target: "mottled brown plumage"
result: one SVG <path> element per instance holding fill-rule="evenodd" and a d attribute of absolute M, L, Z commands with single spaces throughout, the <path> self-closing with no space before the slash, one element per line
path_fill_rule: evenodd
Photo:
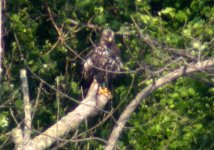
<path fill-rule="evenodd" d="M 121 71 L 122 65 L 122 63 L 120 57 L 120 51 L 116 45 L 114 39 L 114 32 L 110 30 L 104 30 L 102 33 L 100 41 L 95 47 L 95 48 L 90 51 L 86 56 L 85 61 L 83 65 L 83 88 L 88 88 L 93 80 L 95 78 L 96 78 L 99 84 L 108 88 L 110 88 L 109 86 L 116 74 L 116 73 Z"/>

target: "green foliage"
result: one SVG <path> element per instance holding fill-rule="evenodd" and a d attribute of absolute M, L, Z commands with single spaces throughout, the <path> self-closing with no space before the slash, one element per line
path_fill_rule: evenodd
<path fill-rule="evenodd" d="M 162 0 L 152 0 L 148 1 L 136 0 L 114 0 L 110 1 L 98 0 L 36 0 L 8 0 L 5 18 L 5 46 L 3 64 L 4 71 L 1 85 L 0 106 L 0 143 L 8 143 L 5 147 L 11 149 L 13 145 L 7 142 L 8 134 L 16 126 L 16 121 L 21 122 L 23 118 L 23 101 L 19 72 L 22 67 L 28 67 L 30 96 L 33 106 L 34 116 L 33 129 L 42 131 L 57 121 L 58 118 L 75 108 L 77 103 L 56 91 L 56 89 L 76 100 L 81 99 L 82 92 L 79 86 L 81 78 L 81 61 L 75 53 L 83 57 L 99 39 L 101 29 L 110 28 L 114 30 L 116 35 L 116 43 L 121 50 L 121 54 L 125 70 L 141 70 L 134 74 L 119 75 L 114 82 L 114 97 L 111 103 L 104 109 L 109 110 L 121 105 L 113 115 L 116 119 L 135 95 L 147 85 L 152 83 L 154 78 L 158 78 L 174 69 L 184 65 L 183 61 L 172 62 L 178 57 L 160 46 L 150 44 L 144 40 L 148 36 L 162 45 L 184 51 L 201 60 L 213 57 L 214 9 L 212 0 L 201 1 L 197 0 L 176 0 L 172 1 Z M 128 124 L 131 128 L 125 130 L 118 144 L 118 149 L 213 149 L 214 134 L 213 125 L 213 105 L 214 91 L 212 87 L 202 81 L 214 82 L 212 78 L 201 73 L 197 77 L 203 81 L 190 78 L 182 78 L 169 85 L 160 88 L 153 94 L 136 110 Z M 101 114 L 94 120 L 78 128 L 78 134 L 83 133 L 82 138 L 95 136 L 107 139 L 115 122 L 114 119 L 109 119 L 91 132 L 84 132 L 104 118 Z M 104 143 L 96 140 L 68 144 L 67 149 L 103 149 Z M 160 73 L 152 73 L 164 67 L 168 68 Z M 56 25 L 60 31 L 56 31 Z M 47 13 L 49 7 L 51 12 Z"/>
<path fill-rule="evenodd" d="M 2 129 L 8 126 L 9 122 L 8 121 L 7 114 L 8 113 L 4 112 L 0 114 L 0 128 L 2 128 Z"/>
<path fill-rule="evenodd" d="M 153 96 L 148 99 L 148 101 L 153 101 L 153 103 L 149 102 L 145 102 L 141 107 L 140 111 L 134 114 L 130 122 L 133 126 L 128 133 L 130 140 L 129 144 L 135 149 L 144 148 L 153 149 L 198 149 L 196 148 L 205 149 L 212 149 L 212 142 L 214 138 L 211 133 L 213 133 L 213 121 L 210 121 L 210 118 L 213 118 L 213 100 L 214 96 L 213 93 L 208 90 L 209 88 L 207 85 L 190 78 L 179 79 L 176 83 L 164 87 L 155 92 Z"/>

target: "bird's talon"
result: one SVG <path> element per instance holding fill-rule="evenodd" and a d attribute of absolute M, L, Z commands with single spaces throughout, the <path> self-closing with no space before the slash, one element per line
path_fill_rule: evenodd
<path fill-rule="evenodd" d="M 112 95 L 110 91 L 109 92 L 108 88 L 104 87 L 99 87 L 98 94 L 100 94 L 108 97 L 112 97 Z"/>

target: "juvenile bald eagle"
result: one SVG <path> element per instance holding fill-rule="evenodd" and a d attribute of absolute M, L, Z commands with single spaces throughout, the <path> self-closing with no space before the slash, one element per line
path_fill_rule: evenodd
<path fill-rule="evenodd" d="M 102 31 L 100 42 L 86 55 L 85 60 L 83 64 L 83 85 L 82 83 L 83 89 L 87 90 L 90 86 L 94 78 L 96 79 L 101 87 L 101 91 L 99 90 L 102 94 L 106 94 L 106 91 L 108 94 L 109 90 L 107 89 L 111 89 L 111 83 L 117 72 L 120 72 L 122 68 L 122 63 L 120 57 L 120 51 L 116 45 L 115 43 L 114 36 L 114 32 L 111 30 L 106 30 L 108 29 Z"/>

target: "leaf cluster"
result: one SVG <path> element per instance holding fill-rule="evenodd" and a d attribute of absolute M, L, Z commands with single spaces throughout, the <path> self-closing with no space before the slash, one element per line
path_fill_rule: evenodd
<path fill-rule="evenodd" d="M 34 117 L 33 122 L 34 131 L 42 131 L 78 105 L 74 100 L 82 99 L 82 92 L 80 87 L 82 59 L 99 39 L 101 30 L 109 28 L 115 31 L 117 45 L 120 49 L 123 63 L 127 74 L 119 75 L 114 82 L 114 97 L 111 103 L 105 109 L 117 108 L 111 119 L 103 123 L 91 132 L 85 132 L 100 121 L 106 115 L 100 115 L 90 122 L 80 126 L 78 132 L 80 138 L 95 136 L 107 139 L 114 124 L 114 116 L 116 120 L 125 107 L 136 94 L 155 79 L 190 61 L 188 58 L 179 59 L 178 52 L 184 52 L 199 60 L 203 60 L 214 56 L 213 48 L 214 20 L 214 9 L 212 0 L 201 1 L 195 0 L 176 0 L 172 1 L 162 0 L 137 0 L 133 1 L 123 0 L 59 0 L 8 0 L 4 16 L 5 33 L 4 38 L 3 78 L 0 91 L 0 143 L 8 143 L 2 146 L 11 148 L 11 144 L 8 140 L 8 134 L 18 123 L 23 121 L 23 98 L 21 92 L 21 83 L 19 77 L 19 70 L 25 66 L 28 70 L 30 96 L 33 106 Z M 120 149 L 128 148 L 133 149 L 213 149 L 213 143 L 213 100 L 214 96 L 212 84 L 203 81 L 208 80 L 212 83 L 213 77 L 200 73 L 196 78 L 183 78 L 159 89 L 144 102 L 133 115 L 124 134 L 118 143 Z M 80 149 L 102 149 L 103 143 L 95 140 L 76 142 L 76 145 L 70 144 L 67 148 Z M 167 48 L 174 48 L 177 52 L 167 50 Z"/>

